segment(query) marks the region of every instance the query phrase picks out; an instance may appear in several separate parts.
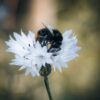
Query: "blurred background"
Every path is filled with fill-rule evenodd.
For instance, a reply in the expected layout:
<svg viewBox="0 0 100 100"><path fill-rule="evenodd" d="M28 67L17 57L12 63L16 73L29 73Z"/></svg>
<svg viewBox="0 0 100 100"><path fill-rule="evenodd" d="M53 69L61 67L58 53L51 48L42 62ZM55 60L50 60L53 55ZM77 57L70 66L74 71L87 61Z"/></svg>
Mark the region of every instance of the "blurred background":
<svg viewBox="0 0 100 100"><path fill-rule="evenodd" d="M51 88L52 95L54 100L100 100L100 37L99 39L100 33L100 0L0 0L0 100L48 100L48 96L43 82L43 78L41 77L37 77L31 78L33 77L29 74L26 78L24 74L25 72L26 71L18 71L18 67L8 65L13 57L13 54L7 53L5 51L8 47L3 43L9 39L9 35L13 35L15 31L19 33L20 33L21 28L27 34L29 29L35 33L37 32L37 30L43 27L42 23L46 24L50 24L54 27L58 29L63 33L66 29L71 29L76 33L78 40L79 40L78 45L82 47L82 50L77 53L81 56L68 63L69 67L68 69L63 68L63 72L61 73L57 71L55 72L52 71L51 75L49 75L50 88Z"/></svg>

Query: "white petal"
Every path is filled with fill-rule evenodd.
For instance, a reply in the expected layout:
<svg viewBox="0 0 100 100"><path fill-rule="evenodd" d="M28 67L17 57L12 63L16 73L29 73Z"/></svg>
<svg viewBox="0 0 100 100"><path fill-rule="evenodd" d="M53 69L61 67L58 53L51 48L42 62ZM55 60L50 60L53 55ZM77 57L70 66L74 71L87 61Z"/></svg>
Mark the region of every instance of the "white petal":
<svg viewBox="0 0 100 100"><path fill-rule="evenodd" d="M62 72L61 66L58 64L57 67L60 72Z"/></svg>
<svg viewBox="0 0 100 100"><path fill-rule="evenodd" d="M27 67L24 66L20 67L19 71L20 70L22 70L26 68Z"/></svg>
<svg viewBox="0 0 100 100"><path fill-rule="evenodd" d="M31 72L27 69L25 73L25 76L29 76L27 75Z"/></svg>
<svg viewBox="0 0 100 100"><path fill-rule="evenodd" d="M63 34L63 38L69 38L72 33L72 30L66 30Z"/></svg>

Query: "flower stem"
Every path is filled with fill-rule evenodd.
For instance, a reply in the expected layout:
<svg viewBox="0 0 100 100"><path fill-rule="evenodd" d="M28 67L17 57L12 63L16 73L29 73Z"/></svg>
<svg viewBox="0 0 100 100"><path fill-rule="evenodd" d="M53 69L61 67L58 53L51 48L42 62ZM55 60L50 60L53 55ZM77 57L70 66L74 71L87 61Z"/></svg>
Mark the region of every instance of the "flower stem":
<svg viewBox="0 0 100 100"><path fill-rule="evenodd" d="M49 77L45 76L44 79L45 86L49 97L49 100L53 100L52 97L50 90L48 78Z"/></svg>

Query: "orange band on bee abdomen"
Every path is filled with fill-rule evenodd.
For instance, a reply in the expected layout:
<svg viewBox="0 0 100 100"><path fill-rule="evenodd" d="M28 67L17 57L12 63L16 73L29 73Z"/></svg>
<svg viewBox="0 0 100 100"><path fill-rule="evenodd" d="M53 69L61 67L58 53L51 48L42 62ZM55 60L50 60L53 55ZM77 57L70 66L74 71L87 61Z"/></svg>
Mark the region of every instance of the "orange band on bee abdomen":
<svg viewBox="0 0 100 100"><path fill-rule="evenodd" d="M40 34L36 33L35 38L36 41L37 39L37 38L39 35Z"/></svg>

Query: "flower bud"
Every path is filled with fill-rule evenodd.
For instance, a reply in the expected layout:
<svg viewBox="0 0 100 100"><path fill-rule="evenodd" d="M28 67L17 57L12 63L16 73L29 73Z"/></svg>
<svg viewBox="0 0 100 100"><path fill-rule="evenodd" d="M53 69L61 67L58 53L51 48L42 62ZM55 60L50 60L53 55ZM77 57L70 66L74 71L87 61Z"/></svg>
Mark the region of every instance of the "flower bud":
<svg viewBox="0 0 100 100"><path fill-rule="evenodd" d="M45 66L42 66L39 73L40 73L40 75L45 77L49 75L51 72L51 65L46 63Z"/></svg>

